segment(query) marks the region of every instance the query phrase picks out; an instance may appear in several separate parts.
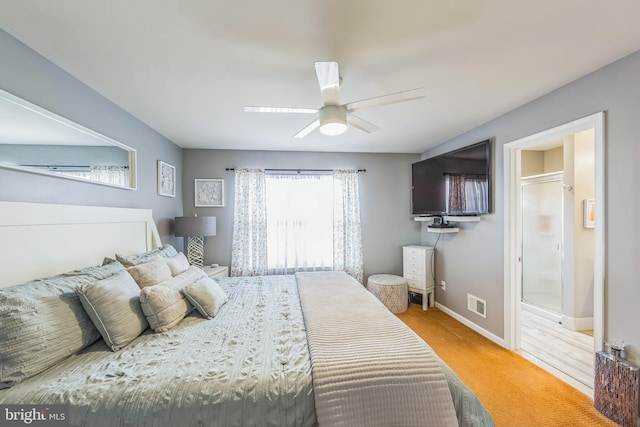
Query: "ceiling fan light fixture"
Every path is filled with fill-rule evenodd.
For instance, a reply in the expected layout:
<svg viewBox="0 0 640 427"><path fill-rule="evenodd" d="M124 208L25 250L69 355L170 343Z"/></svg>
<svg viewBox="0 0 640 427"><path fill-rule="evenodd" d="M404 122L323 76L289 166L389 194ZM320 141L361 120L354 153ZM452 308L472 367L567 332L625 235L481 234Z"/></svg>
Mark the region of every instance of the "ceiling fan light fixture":
<svg viewBox="0 0 640 427"><path fill-rule="evenodd" d="M332 105L328 105L323 107L319 110L320 132L329 136L335 136L344 133L347 129L347 111L344 106Z"/></svg>
<svg viewBox="0 0 640 427"><path fill-rule="evenodd" d="M321 92L323 106L318 109L291 107L272 107L248 106L243 109L250 113L291 113L318 114L317 118L293 135L293 138L299 139L303 138L318 128L322 134L332 136L340 135L346 131L348 126L353 127L369 134L378 130L377 126L353 114L360 110L422 98L425 96L425 88L420 88L398 92L345 104L340 104L340 87L342 80L340 76L337 62L315 62L317 79Z"/></svg>
<svg viewBox="0 0 640 427"><path fill-rule="evenodd" d="M347 125L343 123L325 123L320 126L320 132L326 135L331 136L335 136L339 135L343 133L347 130Z"/></svg>

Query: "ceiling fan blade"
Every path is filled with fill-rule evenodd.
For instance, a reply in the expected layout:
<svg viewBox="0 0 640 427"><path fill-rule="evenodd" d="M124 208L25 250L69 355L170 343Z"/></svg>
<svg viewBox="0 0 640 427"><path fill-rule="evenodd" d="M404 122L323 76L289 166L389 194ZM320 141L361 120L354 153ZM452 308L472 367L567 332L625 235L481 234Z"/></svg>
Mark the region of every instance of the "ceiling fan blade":
<svg viewBox="0 0 640 427"><path fill-rule="evenodd" d="M380 130L380 128L373 124L359 117L352 114L347 115L347 124L351 126L361 130L368 133L372 133L376 131Z"/></svg>
<svg viewBox="0 0 640 427"><path fill-rule="evenodd" d="M316 62L315 65L318 82L321 90L323 102L324 105L340 105L339 96L340 78L338 64L335 62Z"/></svg>
<svg viewBox="0 0 640 427"><path fill-rule="evenodd" d="M351 112L379 106L402 102L422 98L425 96L425 88L418 88L410 90L395 93L367 99L346 104L347 112Z"/></svg>
<svg viewBox="0 0 640 427"><path fill-rule="evenodd" d="M256 113L295 113L310 114L317 113L318 109L303 108L289 107L279 107L257 106L245 106L244 109L245 112Z"/></svg>
<svg viewBox="0 0 640 427"><path fill-rule="evenodd" d="M320 119L317 119L312 122L306 126L294 135L293 134L293 138L299 139L303 138L314 130L319 127L320 123Z"/></svg>

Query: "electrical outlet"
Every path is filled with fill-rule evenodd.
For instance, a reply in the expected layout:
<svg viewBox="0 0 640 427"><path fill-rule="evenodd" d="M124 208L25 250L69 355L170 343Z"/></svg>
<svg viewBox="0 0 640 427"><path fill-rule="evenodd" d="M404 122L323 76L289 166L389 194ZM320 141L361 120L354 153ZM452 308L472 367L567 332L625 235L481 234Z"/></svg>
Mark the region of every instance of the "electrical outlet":
<svg viewBox="0 0 640 427"><path fill-rule="evenodd" d="M443 280L441 280L441 288L442 290L446 290L446 282Z"/></svg>

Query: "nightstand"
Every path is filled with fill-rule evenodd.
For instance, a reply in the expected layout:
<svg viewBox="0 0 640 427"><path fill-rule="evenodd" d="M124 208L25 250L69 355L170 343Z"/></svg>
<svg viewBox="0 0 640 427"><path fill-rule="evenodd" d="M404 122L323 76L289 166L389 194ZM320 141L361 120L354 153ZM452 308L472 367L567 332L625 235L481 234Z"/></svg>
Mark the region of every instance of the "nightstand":
<svg viewBox="0 0 640 427"><path fill-rule="evenodd" d="M228 267L226 266L219 266L215 267L209 266L205 266L204 265L203 270L208 277L213 278L228 277Z"/></svg>

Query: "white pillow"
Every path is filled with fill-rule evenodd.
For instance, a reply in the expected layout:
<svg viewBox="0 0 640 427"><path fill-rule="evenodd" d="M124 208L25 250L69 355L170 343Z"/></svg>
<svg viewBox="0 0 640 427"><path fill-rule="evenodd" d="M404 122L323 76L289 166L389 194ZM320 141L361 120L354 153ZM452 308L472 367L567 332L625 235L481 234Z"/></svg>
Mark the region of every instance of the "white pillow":
<svg viewBox="0 0 640 427"><path fill-rule="evenodd" d="M213 318L217 313L221 306L225 304L229 299L223 289L213 280L208 277L205 277L185 287L182 291L185 296L195 307L202 316L209 319Z"/></svg>
<svg viewBox="0 0 640 427"><path fill-rule="evenodd" d="M140 288L142 288L155 285L172 277L172 272L164 258L159 257L149 262L129 267L126 269L133 278Z"/></svg>
<svg viewBox="0 0 640 427"><path fill-rule="evenodd" d="M131 276L125 270L107 278L91 283L78 286L76 291L84 308L106 343L114 352L124 347L141 334L148 326L140 304L140 289Z"/></svg>
<svg viewBox="0 0 640 427"><path fill-rule="evenodd" d="M151 328L156 332L164 332L170 329L179 323L194 307L185 298L181 291L189 285L207 276L202 270L192 265L188 270L170 279L164 281L156 285L144 287L140 292L140 300L143 311Z"/></svg>
<svg viewBox="0 0 640 427"><path fill-rule="evenodd" d="M185 255L181 251L175 257L164 258L171 271L171 272L174 277L180 274L188 269L190 265Z"/></svg>

